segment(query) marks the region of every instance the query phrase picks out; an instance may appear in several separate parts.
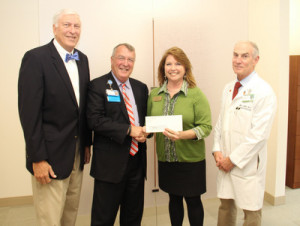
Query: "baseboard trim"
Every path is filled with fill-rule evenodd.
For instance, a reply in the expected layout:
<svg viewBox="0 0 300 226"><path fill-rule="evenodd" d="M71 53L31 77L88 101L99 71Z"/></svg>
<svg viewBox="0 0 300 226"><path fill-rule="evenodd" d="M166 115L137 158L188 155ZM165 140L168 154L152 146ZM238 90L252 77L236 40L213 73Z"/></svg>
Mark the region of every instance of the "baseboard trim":
<svg viewBox="0 0 300 226"><path fill-rule="evenodd" d="M6 207L13 206L24 205L33 204L33 197L31 196L22 196L20 197L1 198L0 199L0 207ZM286 196L275 197L267 192L265 192L264 200L271 204L272 205L276 206L285 204L286 200ZM150 212L152 209L152 211L155 209L149 208Z"/></svg>
<svg viewBox="0 0 300 226"><path fill-rule="evenodd" d="M267 192L265 192L264 199L266 201L272 205L275 206L280 205L284 205L286 202L286 196L283 196L275 197Z"/></svg>
<svg viewBox="0 0 300 226"><path fill-rule="evenodd" d="M16 197L4 198L0 198L0 207L6 207L13 206L24 205L33 204L33 197L31 196L22 196L20 197Z"/></svg>

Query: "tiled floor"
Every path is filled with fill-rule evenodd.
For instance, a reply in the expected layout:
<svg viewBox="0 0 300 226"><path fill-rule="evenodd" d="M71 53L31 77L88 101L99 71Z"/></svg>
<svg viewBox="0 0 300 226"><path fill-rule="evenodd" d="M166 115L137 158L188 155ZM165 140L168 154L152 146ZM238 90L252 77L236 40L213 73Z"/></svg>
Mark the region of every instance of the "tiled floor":
<svg viewBox="0 0 300 226"><path fill-rule="evenodd" d="M262 213L262 226L300 226L300 189L292 189L286 188L286 205L273 206L265 202ZM7 207L0 207L0 226L35 226L34 210L32 205L25 205L27 206ZM143 218L142 226L169 226L170 224L167 207L160 207L156 208L146 209ZM219 199L207 199L203 201L205 212L204 226L215 226L217 222L217 214L219 203ZM76 226L90 226L90 216L78 216ZM243 214L241 210L238 211L238 225L242 225L243 219ZM184 226L188 226L189 224L185 214ZM117 221L115 226L119 225Z"/></svg>

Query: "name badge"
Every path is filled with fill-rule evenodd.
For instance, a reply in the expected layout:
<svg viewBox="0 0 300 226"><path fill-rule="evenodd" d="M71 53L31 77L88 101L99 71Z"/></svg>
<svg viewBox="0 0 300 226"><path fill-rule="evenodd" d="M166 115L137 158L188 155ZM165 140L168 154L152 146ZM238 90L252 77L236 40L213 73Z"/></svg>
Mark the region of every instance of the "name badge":
<svg viewBox="0 0 300 226"><path fill-rule="evenodd" d="M247 94L249 95L244 95L242 101L242 102L246 103L247 102L253 102L254 98L254 94Z"/></svg>
<svg viewBox="0 0 300 226"><path fill-rule="evenodd" d="M119 92L116 90L106 89L106 91L107 95L114 96L119 96Z"/></svg>
<svg viewBox="0 0 300 226"><path fill-rule="evenodd" d="M153 96L153 101L156 102L158 102L162 100L162 96L155 96L154 98Z"/></svg>
<svg viewBox="0 0 300 226"><path fill-rule="evenodd" d="M118 91L116 90L112 90L108 89L106 90L107 98L108 102L121 102L120 96Z"/></svg>

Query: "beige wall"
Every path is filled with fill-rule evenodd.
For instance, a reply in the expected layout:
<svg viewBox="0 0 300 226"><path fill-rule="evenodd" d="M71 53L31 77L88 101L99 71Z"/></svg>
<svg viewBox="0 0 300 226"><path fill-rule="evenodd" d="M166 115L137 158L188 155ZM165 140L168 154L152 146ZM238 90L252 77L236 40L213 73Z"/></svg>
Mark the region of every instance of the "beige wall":
<svg viewBox="0 0 300 226"><path fill-rule="evenodd" d="M290 33L289 31L290 37L289 36L290 45L290 50L289 54L292 55L300 55L300 18L299 14L300 10L300 0L290 0L290 18L289 16L290 22Z"/></svg>
<svg viewBox="0 0 300 226"><path fill-rule="evenodd" d="M23 135L19 121L17 106L17 88L18 72L21 60L26 50L35 47L39 45L38 18L38 0L29 0L25 2L21 0L1 0L0 5L0 22L2 28L0 46L1 51L0 58L0 73L1 77L0 88L1 120L0 125L0 139L1 143L0 160L0 176L1 180L0 193L0 198L31 195L31 191L30 176L25 169L25 150L24 146Z"/></svg>
<svg viewBox="0 0 300 226"><path fill-rule="evenodd" d="M2 0L0 4L1 20L3 30L0 44L2 52L1 57L1 99L2 112L0 132L2 149L0 153L1 176L0 198L31 195L31 189L29 173L25 169L25 156L23 135L20 126L17 111L17 83L18 71L22 57L25 51L39 45L49 42L53 35L51 27L52 15L59 9L70 5L81 14L83 25L82 36L78 47L89 56L92 79L110 71L110 57L112 49L118 42L130 42L136 47L137 55L137 60L133 76L143 81L150 87L158 83L153 84L152 23L154 17L155 57L154 67L155 72L161 56L167 48L176 45L184 49L193 64L194 72L198 85L208 97L211 107L214 126L218 115L221 93L225 84L235 78L231 68L231 58L233 45L238 40L250 38L259 45L261 52L261 59L257 69L260 75L272 85L278 97L279 108L275 121L270 142L267 187L267 191L274 196L284 196L285 161L286 149L286 135L288 64L287 57L288 47L288 4L283 0L238 0L223 1L219 0L191 0L187 1L157 0L142 1L138 0L92 1L88 4L78 0L60 2L59 0L48 1L28 0L26 2L19 0ZM157 193L151 193L154 186L154 164L153 141L148 141L148 177L145 190L145 206L162 205L167 204L167 195L161 191ZM212 135L206 139L207 149L207 192L203 198L216 197L216 171L210 151L212 146ZM80 210L80 214L87 214L90 210L93 187L93 181L89 175L89 165L85 171Z"/></svg>
<svg viewBox="0 0 300 226"><path fill-rule="evenodd" d="M286 161L287 133L287 127L288 113L287 109L288 105L288 92L289 44L289 1L283 0L251 0L249 3L249 39L250 39L258 43L260 50L260 61L257 67L257 71L261 76L263 78L271 84L277 96L278 106L277 113L273 124L273 128L271 134L268 144L268 158L266 184L266 192L276 198L285 197L285 179Z"/></svg>

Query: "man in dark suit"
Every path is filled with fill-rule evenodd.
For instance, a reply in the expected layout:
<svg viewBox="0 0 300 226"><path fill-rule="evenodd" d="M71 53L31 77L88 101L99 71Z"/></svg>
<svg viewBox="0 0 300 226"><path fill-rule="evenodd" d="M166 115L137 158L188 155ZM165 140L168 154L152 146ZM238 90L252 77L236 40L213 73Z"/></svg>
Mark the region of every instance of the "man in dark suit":
<svg viewBox="0 0 300 226"><path fill-rule="evenodd" d="M95 178L94 183L94 191L91 221L91 225L113 225L120 205L120 225L125 226L136 226L141 224L144 201L144 180L146 173L146 148L145 137L142 130L142 126L144 126L147 109L148 88L145 84L137 80L130 78L134 65L135 59L135 48L126 43L117 45L114 49L111 59L111 72L98 78L93 80L90 84L88 93L87 116L89 126L94 132L93 159L92 157L91 176Z"/></svg>
<svg viewBox="0 0 300 226"><path fill-rule="evenodd" d="M88 163L90 158L91 133L88 129L85 115L87 88L90 79L88 61L87 57L81 52L74 49L80 37L81 27L80 17L76 12L69 10L62 10L54 16L53 29L55 38L48 44L28 51L23 58L20 70L18 88L19 114L24 133L26 145L26 166L32 175L32 182L34 203L37 216L38 225L75 225L80 195L84 163Z"/></svg>

